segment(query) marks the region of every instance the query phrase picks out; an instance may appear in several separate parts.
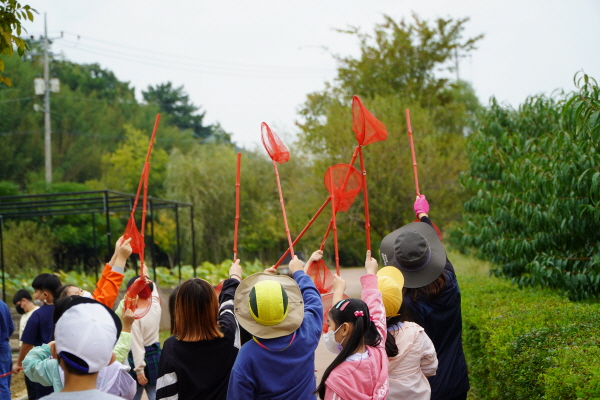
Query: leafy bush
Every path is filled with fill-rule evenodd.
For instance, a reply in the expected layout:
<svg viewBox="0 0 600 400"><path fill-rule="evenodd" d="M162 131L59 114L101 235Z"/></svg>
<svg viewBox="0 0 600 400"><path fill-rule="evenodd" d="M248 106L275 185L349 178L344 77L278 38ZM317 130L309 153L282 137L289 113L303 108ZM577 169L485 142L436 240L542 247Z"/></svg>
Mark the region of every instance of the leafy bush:
<svg viewBox="0 0 600 400"><path fill-rule="evenodd" d="M555 287L575 300L598 296L600 292L600 243L598 237L600 194L600 89L596 82L584 75L578 82L579 92L569 94L559 100L540 96L530 98L517 111L504 107L492 100L490 108L480 114L477 131L469 138L468 149L470 161L469 171L461 176L462 184L475 195L465 203L464 223L452 235L452 241L463 250L470 248L475 249L477 255L498 265L493 272L512 278L521 285Z"/></svg>
<svg viewBox="0 0 600 400"><path fill-rule="evenodd" d="M600 327L598 323L600 304L589 304L573 303L548 290L538 290L531 288L520 289L515 285L494 277L459 275L463 308L463 341L468 364L473 396L484 399L592 399L597 397L600 379L597 368L600 363Z"/></svg>

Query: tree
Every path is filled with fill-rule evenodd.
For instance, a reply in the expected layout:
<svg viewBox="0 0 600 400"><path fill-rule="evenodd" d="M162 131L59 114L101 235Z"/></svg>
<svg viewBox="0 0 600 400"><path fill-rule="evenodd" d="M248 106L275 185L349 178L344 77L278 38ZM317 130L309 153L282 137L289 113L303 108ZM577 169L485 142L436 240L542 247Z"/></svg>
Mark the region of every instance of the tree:
<svg viewBox="0 0 600 400"><path fill-rule="evenodd" d="M538 285L556 288L577 300L600 295L600 243L598 233L600 218L600 89L595 81L583 74L578 83L580 91L557 98L539 96L531 97L517 110L501 106L494 99L489 109L481 114L476 131L469 139L470 167L460 180L474 195L465 202L465 215L463 224L453 232L453 242L465 250L472 248L479 257L490 260L499 266L494 273L512 278L521 285Z"/></svg>
<svg viewBox="0 0 600 400"><path fill-rule="evenodd" d="M43 268L53 268L55 264L54 259L54 252L57 248L58 244L51 230L46 226L40 225L32 221L8 221L5 226L5 230L3 238L4 242L4 253L5 261L9 274L17 274L27 272L37 272Z"/></svg>
<svg viewBox="0 0 600 400"><path fill-rule="evenodd" d="M480 106L470 85L465 82L451 82L435 74L441 68L452 68L447 64L456 53L471 51L481 36L463 40L461 34L468 19L452 20L437 19L433 26L415 16L412 24L402 21L397 23L385 15L385 23L376 26L374 35L365 34L354 28L344 32L355 35L359 39L361 54L357 58L336 56L340 64L336 80L321 91L309 94L301 112L299 145L307 158L314 162L312 185L321 186L324 172L332 164L349 162L353 150L357 143L352 130L351 97L357 94L369 110L386 125L389 136L385 142L372 144L364 148L366 169L368 174L369 199L373 248L377 248L379 240L389 232L413 220L412 209L415 193L412 174L412 165L404 109L410 109L422 192L427 195L432 207L432 216L440 226L445 227L461 219L463 191L458 180L459 174L467 168L464 145L474 113ZM364 222L362 196L358 197L354 205L348 212L340 215L340 244L346 254L340 254L346 264L355 264L361 261L364 245ZM316 210L319 205L314 201L308 200L303 203Z"/></svg>
<svg viewBox="0 0 600 400"><path fill-rule="evenodd" d="M189 129L193 131L195 137L204 139L210 136L212 132L212 126L207 126L203 125L203 120L205 116L205 112L197 113L201 108L190 102L189 96L185 91L183 86L173 88L171 81L164 84L159 84L155 86L149 85L146 91L142 91L143 98L148 103L158 105L161 111L169 115L171 119L171 122L183 130Z"/></svg>
<svg viewBox="0 0 600 400"><path fill-rule="evenodd" d="M29 45L25 40L19 37L23 31L21 21L25 20L34 21L33 13L37 11L28 5L21 5L17 0L0 0L0 55L7 56L12 56L14 51L13 45L16 46L18 55L23 56L25 51L29 50ZM0 74L0 83L4 83L8 86L12 86L12 80ZM0 57L0 72L4 72L4 60Z"/></svg>

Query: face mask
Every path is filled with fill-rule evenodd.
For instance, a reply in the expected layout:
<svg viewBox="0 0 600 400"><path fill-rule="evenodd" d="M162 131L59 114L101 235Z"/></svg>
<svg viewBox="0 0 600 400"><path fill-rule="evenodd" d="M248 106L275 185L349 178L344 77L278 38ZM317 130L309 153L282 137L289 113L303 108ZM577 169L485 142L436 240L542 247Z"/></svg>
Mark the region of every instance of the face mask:
<svg viewBox="0 0 600 400"><path fill-rule="evenodd" d="M39 307L43 306L44 304L43 302L38 299L36 299L32 302L35 302L33 303Z"/></svg>
<svg viewBox="0 0 600 400"><path fill-rule="evenodd" d="M21 315L25 314L25 310L19 305L15 305L16 311Z"/></svg>
<svg viewBox="0 0 600 400"><path fill-rule="evenodd" d="M334 354L338 354L342 351L343 347L341 344L344 341L345 337L342 340L342 342L338 343L335 340L335 333L340 329L342 325L341 325L334 331L329 331L323 336L325 347L326 345L327 350Z"/></svg>
<svg viewBox="0 0 600 400"><path fill-rule="evenodd" d="M91 299L93 298L91 293L87 291L83 290L85 291L82 291L81 297L89 298Z"/></svg>

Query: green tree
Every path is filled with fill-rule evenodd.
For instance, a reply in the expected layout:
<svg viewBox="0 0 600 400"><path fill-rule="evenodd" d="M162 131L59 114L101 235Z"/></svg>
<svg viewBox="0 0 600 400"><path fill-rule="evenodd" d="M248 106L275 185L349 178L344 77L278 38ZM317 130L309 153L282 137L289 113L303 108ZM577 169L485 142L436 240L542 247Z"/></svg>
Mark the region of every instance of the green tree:
<svg viewBox="0 0 600 400"><path fill-rule="evenodd" d="M58 243L51 230L46 226L38 224L32 221L8 221L5 225L5 230L3 235L5 264L9 274L17 274L30 272L34 273L43 268L49 268L53 269L55 265L54 256L54 251L57 249Z"/></svg>
<svg viewBox="0 0 600 400"><path fill-rule="evenodd" d="M0 3L0 55L7 56L12 56L14 52L14 45L19 56L23 56L29 48L28 43L23 39L19 37L23 30L21 21L34 21L33 13L37 11L28 5L21 5L17 0L2 0ZM0 83L4 83L8 86L12 86L12 80L0 74ZM4 72L4 60L0 57L0 72Z"/></svg>
<svg viewBox="0 0 600 400"><path fill-rule="evenodd" d="M531 97L517 110L501 106L494 99L488 110L481 114L476 131L469 139L470 168L462 177L463 184L474 194L465 204L464 223L453 234L453 241L464 250L472 247L479 257L489 259L499 266L494 272L511 278L523 285L537 285L555 287L575 299L598 296L600 292L600 242L598 238L600 189L600 89L595 81L583 74L578 83L580 91L555 98L540 96Z"/></svg>
<svg viewBox="0 0 600 400"><path fill-rule="evenodd" d="M159 84L155 86L149 85L146 91L142 91L143 98L148 103L157 105L161 111L169 115L172 123L182 130L193 130L194 137L204 139L209 137L212 132L212 126L208 125L203 125L203 120L205 116L205 112L198 113L200 107L196 106L190 101L189 96L185 91L183 85L178 87L173 87L171 81L163 84Z"/></svg>

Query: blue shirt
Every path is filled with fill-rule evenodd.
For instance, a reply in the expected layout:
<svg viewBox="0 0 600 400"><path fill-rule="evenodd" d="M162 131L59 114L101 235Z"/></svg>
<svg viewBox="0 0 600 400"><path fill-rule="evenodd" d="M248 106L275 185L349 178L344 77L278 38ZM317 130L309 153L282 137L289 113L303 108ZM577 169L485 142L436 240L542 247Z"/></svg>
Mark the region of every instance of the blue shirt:
<svg viewBox="0 0 600 400"><path fill-rule="evenodd" d="M8 307L4 302L0 300L0 349L4 350L8 349L10 352L9 339L14 331L14 326L12 318L10 311Z"/></svg>
<svg viewBox="0 0 600 400"><path fill-rule="evenodd" d="M53 319L54 305L45 305L33 312L26 325L21 338L21 342L36 346L40 346L43 344L48 343L53 340L54 323Z"/></svg>
<svg viewBox="0 0 600 400"><path fill-rule="evenodd" d="M228 389L227 400L238 399L242 400L257 399L283 400L296 399L316 399L316 395L312 394L316 388L316 381L314 372L315 360L314 354L320 339L323 321L323 310L321 297L312 280L302 271L296 271L293 276L300 288L304 303L304 319L297 331L293 343L286 349L282 351L269 351L259 346L256 342L252 340L244 344L239 352L231 373ZM261 343L271 349L281 349L286 347L292 339L293 333L279 338L269 339L260 339Z"/></svg>

